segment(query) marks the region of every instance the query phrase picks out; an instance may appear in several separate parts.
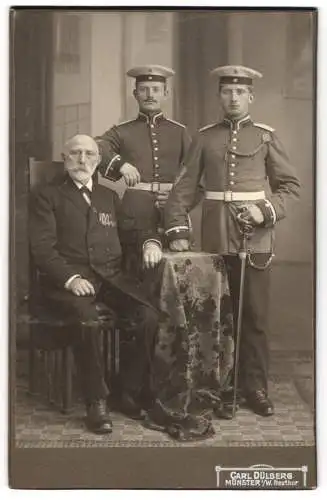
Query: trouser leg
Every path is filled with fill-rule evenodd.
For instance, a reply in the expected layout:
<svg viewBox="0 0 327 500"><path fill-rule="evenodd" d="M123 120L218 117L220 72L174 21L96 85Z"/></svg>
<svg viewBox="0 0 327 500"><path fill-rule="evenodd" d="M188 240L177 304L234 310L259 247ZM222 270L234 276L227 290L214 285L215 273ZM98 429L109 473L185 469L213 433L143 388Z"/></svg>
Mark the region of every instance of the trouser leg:
<svg viewBox="0 0 327 500"><path fill-rule="evenodd" d="M120 331L120 360L119 391L124 392L130 395L138 401L145 386L152 387L152 367L155 339L157 331L158 319L158 315L155 309L140 302L118 289L118 288L107 286L102 300L111 307L116 312L118 320L117 325Z"/></svg>
<svg viewBox="0 0 327 500"><path fill-rule="evenodd" d="M264 270L258 270L247 264L245 272L244 295L240 349L239 366L239 382L242 389L247 392L256 390L262 388L267 390L269 353L268 344L268 316L271 267ZM241 262L237 256L227 256L225 259L230 285L233 307L233 314L235 321L235 330L237 324L240 283ZM263 262L266 260L266 255L260 255Z"/></svg>
<svg viewBox="0 0 327 500"><path fill-rule="evenodd" d="M74 321L68 332L69 342L72 346L81 385L83 395L86 403L99 399L107 397L108 391L104 378L104 374L103 359L101 345L101 332L97 324L98 314L96 308L96 296L76 296L69 292L64 290L58 290L58 292L52 292L49 299L51 307L53 311L57 310L60 315Z"/></svg>
<svg viewBox="0 0 327 500"><path fill-rule="evenodd" d="M87 405L93 401L106 398L108 394L108 389L104 377L104 371L102 350L101 343L101 333L98 328L93 328L89 326L79 325L74 336L73 347L76 363L80 377L82 390L85 401Z"/></svg>
<svg viewBox="0 0 327 500"><path fill-rule="evenodd" d="M157 330L157 315L150 307L142 306L137 306L129 318L127 318L127 322L132 324L132 328L128 330L127 338L124 339L124 325L123 328L123 337L121 345L121 380L122 390L131 395L135 400L140 400L141 394L147 390L151 392L153 387L152 372L152 364L155 338Z"/></svg>

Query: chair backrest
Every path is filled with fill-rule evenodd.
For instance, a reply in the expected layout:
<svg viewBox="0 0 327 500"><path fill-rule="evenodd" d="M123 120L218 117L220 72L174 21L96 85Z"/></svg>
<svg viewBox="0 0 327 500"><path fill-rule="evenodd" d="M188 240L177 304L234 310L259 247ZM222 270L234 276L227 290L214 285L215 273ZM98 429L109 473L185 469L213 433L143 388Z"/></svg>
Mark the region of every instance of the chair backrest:
<svg viewBox="0 0 327 500"><path fill-rule="evenodd" d="M64 175L64 166L63 162L58 161L46 160L35 160L35 158L29 158L28 166L28 170L29 188L30 190L40 185L46 184Z"/></svg>
<svg viewBox="0 0 327 500"><path fill-rule="evenodd" d="M29 158L28 163L28 169L27 173L28 179L28 188L30 192L39 186L47 184L56 179L64 176L64 162L48 160L37 160L34 158ZM27 299L28 299L30 314L35 315L41 297L39 287L39 273L35 265L31 252L29 252L29 291Z"/></svg>

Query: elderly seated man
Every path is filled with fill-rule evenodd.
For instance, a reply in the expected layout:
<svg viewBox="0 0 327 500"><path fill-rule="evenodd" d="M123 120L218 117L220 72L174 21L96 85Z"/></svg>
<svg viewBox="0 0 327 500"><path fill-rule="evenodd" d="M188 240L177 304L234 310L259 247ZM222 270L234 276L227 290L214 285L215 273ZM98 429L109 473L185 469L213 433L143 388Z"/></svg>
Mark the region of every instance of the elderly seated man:
<svg viewBox="0 0 327 500"><path fill-rule="evenodd" d="M112 424L107 407L108 389L106 385L102 362L99 330L96 323L97 315L96 302L105 303L120 319L129 321L134 327L135 346L136 352L122 375L123 407L137 414L141 410L140 395L143 388L150 385L151 371L151 359L157 326L157 313L148 300L139 283L124 274L121 269L121 247L119 237L119 198L115 192L98 184L93 175L101 159L97 145L91 137L77 134L66 143L63 154L65 174L60 180L39 188L32 194L30 208L30 239L32 255L40 272L40 284L43 296L53 310L76 320L79 327L71 329L71 340L78 370L81 374L82 389L86 406L88 428L97 433L112 433ZM145 241L144 258L147 263L147 246Z"/></svg>

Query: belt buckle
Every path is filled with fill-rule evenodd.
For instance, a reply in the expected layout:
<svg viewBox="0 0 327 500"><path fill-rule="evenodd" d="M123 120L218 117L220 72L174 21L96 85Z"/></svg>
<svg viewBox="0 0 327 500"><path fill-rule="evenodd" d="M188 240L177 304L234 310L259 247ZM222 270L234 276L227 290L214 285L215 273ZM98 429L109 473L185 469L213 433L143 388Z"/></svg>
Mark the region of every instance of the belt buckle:
<svg viewBox="0 0 327 500"><path fill-rule="evenodd" d="M224 201L227 202L232 202L233 200L233 192L231 191L224 191Z"/></svg>
<svg viewBox="0 0 327 500"><path fill-rule="evenodd" d="M151 184L151 191L154 193L156 193L160 191L160 182L156 181L153 181Z"/></svg>

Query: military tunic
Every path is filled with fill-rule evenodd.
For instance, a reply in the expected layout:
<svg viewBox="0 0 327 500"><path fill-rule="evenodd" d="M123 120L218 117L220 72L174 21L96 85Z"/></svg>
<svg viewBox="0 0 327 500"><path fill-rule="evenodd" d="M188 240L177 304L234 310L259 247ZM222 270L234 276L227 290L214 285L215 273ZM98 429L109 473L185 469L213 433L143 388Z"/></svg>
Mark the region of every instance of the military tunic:
<svg viewBox="0 0 327 500"><path fill-rule="evenodd" d="M114 126L102 135L96 138L102 157L102 161L99 166L99 171L105 178L115 181L121 178L120 168L126 162L135 166L141 174L141 184L131 188L127 188L123 198L122 209L124 216L124 227L129 233L129 239L135 243L135 235L141 232L147 231L148 237L161 240L158 230L162 223L159 212L156 207L156 192L161 189L166 190L171 188L167 184L172 184L178 172L190 144L190 137L185 126L164 116L162 112L149 116L140 112L137 118ZM148 185L148 190L144 190L144 184Z"/></svg>
<svg viewBox="0 0 327 500"><path fill-rule="evenodd" d="M240 232L236 218L238 205L245 202L257 204L263 213L265 221L263 225L257 228L249 244L250 250L257 253L266 253L271 251L273 227L277 221L285 217L287 199L298 197L299 182L283 148L274 131L271 127L253 122L249 115L238 121L230 121L227 117L221 122L205 127L199 131L192 143L183 169L174 186L166 206L166 220L167 236L171 239L188 237L188 229L185 219L186 213L193 204L195 195L200 185L204 184L207 195L203 205L202 224L202 240L203 250L223 254L236 254L240 246ZM219 196L223 199L213 199Z"/></svg>

